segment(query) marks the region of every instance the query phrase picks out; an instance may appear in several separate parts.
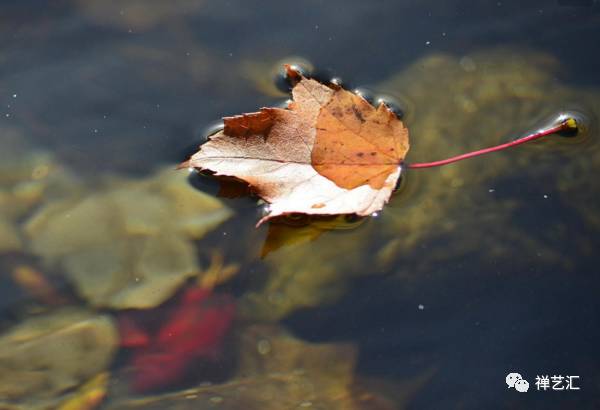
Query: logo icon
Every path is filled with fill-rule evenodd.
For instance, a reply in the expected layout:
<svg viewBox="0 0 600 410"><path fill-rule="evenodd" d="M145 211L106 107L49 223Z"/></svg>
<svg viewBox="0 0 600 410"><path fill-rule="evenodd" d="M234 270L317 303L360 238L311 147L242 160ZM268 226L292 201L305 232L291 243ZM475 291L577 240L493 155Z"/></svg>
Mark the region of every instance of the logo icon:
<svg viewBox="0 0 600 410"><path fill-rule="evenodd" d="M508 386L508 388L513 388L517 391L522 393L527 392L529 388L529 384L526 380L522 378L521 374L513 372L506 375L506 383Z"/></svg>

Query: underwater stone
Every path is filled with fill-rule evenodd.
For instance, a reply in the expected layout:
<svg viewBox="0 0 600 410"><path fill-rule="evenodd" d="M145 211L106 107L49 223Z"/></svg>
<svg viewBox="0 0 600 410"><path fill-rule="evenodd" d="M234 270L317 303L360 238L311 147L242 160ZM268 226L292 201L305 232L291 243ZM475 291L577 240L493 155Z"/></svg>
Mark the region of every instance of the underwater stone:
<svg viewBox="0 0 600 410"><path fill-rule="evenodd" d="M278 320L300 309L317 307L333 303L343 294L349 282L360 275L381 273L418 281L421 273L430 272L449 259L484 249L495 257L511 257L516 247L526 252L543 254L545 264L560 261L560 252L513 222L521 204L515 198L490 195L489 185L520 177L525 171L529 178L536 178L544 168L535 165L543 149L556 159L560 149L569 150L569 159L563 168L574 172L560 173L568 182L561 187L565 190L591 193L577 203L565 195L564 202L572 202L580 209L587 209L590 223L598 223L593 187L578 189L581 184L590 184L590 180L579 176L594 174L593 160L599 144L578 159L576 151L557 136L508 153L500 153L434 170L408 170L404 176L402 189L392 199L378 219L369 219L355 231L318 233L299 243L300 236L307 228L298 228L264 259L269 269L258 274L252 288L242 296L240 311L244 315L260 320ZM411 132L411 150L407 163L433 160L496 144L523 134L539 124L540 119L560 109L564 102L582 98L582 90L556 84L556 73L560 68L558 61L544 53L501 48L479 52L462 59L451 55L433 54L423 57L374 89L397 96L411 108L407 113L406 123ZM420 249L431 241L443 241L446 245L426 254ZM457 230L468 231L469 235L455 235ZM477 68L465 70L465 61ZM406 257L421 252L425 257Z"/></svg>
<svg viewBox="0 0 600 410"><path fill-rule="evenodd" d="M112 319L106 315L98 315L85 310L73 308L65 308L49 314L32 317L0 334L0 408L55 408L56 402L64 399L63 394L75 388L109 366L117 349L118 334Z"/></svg>
<svg viewBox="0 0 600 410"><path fill-rule="evenodd" d="M22 242L20 237L15 227L8 221L0 217L0 253L15 251L20 250L22 246Z"/></svg>
<svg viewBox="0 0 600 410"><path fill-rule="evenodd" d="M217 408L225 410L242 409L291 409L300 408L357 410L362 409L371 409L392 410L392 406L373 406L382 403L377 396L356 388L354 374L357 352L357 348L348 343L312 343L297 339L278 326L254 325L242 329L238 335L239 341L239 365L236 375L230 380L216 384L203 384L180 391L165 394L132 399L124 393L108 402L107 409L180 409ZM268 352L259 352L255 346L266 341L272 346ZM306 407L309 402L312 406Z"/></svg>
<svg viewBox="0 0 600 410"><path fill-rule="evenodd" d="M23 245L19 228L20 221L25 217L47 197L59 196L65 192L76 190L78 185L76 179L66 170L57 163L55 159L50 153L40 150L29 144L21 133L15 129L7 128L0 128L0 253L7 252L21 251Z"/></svg>
<svg viewBox="0 0 600 410"><path fill-rule="evenodd" d="M187 184L185 172L170 169L146 179L130 181L112 180L105 189L80 198L56 201L47 204L27 222L26 229L32 251L43 258L47 263L62 267L81 295L94 305L116 308L149 308L164 302L191 276L198 274L199 268L192 240L199 239L230 216L232 212L215 198L193 189Z"/></svg>

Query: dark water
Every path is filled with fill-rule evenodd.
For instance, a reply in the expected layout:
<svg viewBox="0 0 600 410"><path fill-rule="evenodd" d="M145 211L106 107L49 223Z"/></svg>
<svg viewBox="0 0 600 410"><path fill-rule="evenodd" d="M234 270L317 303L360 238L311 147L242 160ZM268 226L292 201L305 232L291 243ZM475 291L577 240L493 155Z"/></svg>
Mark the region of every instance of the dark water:
<svg viewBox="0 0 600 410"><path fill-rule="evenodd" d="M464 1L296 2L257 1L151 2L84 1L2 2L0 10L0 132L15 131L31 145L51 153L93 190L99 178L111 174L143 178L162 166L172 166L187 157L200 142L207 127L221 117L277 104L287 97L269 86L276 62L294 55L308 60L322 76L340 76L350 87L365 87L398 97L414 142L414 161L436 159L517 136L567 108L578 108L588 129L573 142L556 140L527 149L519 159L519 148L496 162L483 160L445 178L444 171L425 170L407 174L406 186L382 215L354 229L328 231L299 250L306 255L316 254L312 275L333 270L336 282L306 288L308 293L336 287L337 295L294 308L275 320L301 340L316 342L350 342L358 348L355 377L377 381L375 391L409 408L598 408L600 393L598 245L600 224L597 178L600 162L598 134L600 7L595 1L468 2ZM515 75L531 63L541 71L547 66L540 53L561 66L544 77L543 96L516 92L513 97L481 97L479 111L445 119L430 99L454 81L451 75L438 81L419 78L419 65L433 55L451 56L468 69L473 54L480 73L484 65L490 76L503 74L499 61L509 61L518 68L506 71L519 84L534 84L538 78ZM203 240L212 242L229 260L241 263L241 274L226 289L242 301L247 293L259 292L268 272L274 276L286 257L257 257L268 229L253 230L258 213L254 202L242 199L227 202L237 213ZM0 322L4 331L28 318L28 296L6 276L0 279ZM534 381L540 375L573 375L579 391L537 391ZM0 255L0 266L7 270L18 260L39 264L39 255L25 249ZM518 371L531 385L524 395L506 387L505 376ZM385 263L377 264L378 253L397 236L402 239ZM413 74L415 83L433 84L430 95L418 88L405 94L396 84L409 84ZM77 293L59 269L51 279L66 293ZM402 394L406 382L427 375L407 401ZM460 130L436 150L434 129L448 135L455 128ZM120 354L110 367L115 373L128 361ZM244 324L271 320L251 313ZM17 227L35 212L34 208L17 218ZM429 200L433 202L422 216L417 210ZM418 122L434 109L431 120Z"/></svg>

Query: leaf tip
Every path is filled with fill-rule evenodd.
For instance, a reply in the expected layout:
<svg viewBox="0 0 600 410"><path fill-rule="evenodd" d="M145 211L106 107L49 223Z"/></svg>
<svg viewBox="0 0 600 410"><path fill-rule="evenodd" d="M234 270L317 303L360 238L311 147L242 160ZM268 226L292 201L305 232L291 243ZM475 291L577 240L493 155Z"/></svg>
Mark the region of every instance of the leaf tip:
<svg viewBox="0 0 600 410"><path fill-rule="evenodd" d="M292 85L293 86L294 86L301 81L303 77L302 73L298 67L293 65L288 64L284 64L284 65L286 76Z"/></svg>
<svg viewBox="0 0 600 410"><path fill-rule="evenodd" d="M176 166L175 170L180 170L186 168L191 168L191 159L183 162L182 162Z"/></svg>

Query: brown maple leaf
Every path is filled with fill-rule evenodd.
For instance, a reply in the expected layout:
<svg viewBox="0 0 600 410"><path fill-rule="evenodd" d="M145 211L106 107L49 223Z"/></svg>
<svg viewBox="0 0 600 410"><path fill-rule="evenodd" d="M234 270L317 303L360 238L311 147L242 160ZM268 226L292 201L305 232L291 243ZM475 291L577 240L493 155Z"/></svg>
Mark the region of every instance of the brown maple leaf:
<svg viewBox="0 0 600 410"><path fill-rule="evenodd" d="M316 214L347 214L368 215L380 210L389 199L401 172L400 166L409 148L408 130L392 111L382 103L375 107L361 97L333 84L325 85L304 76L286 65L288 76L296 83L292 90L293 100L286 109L276 108L262 108L259 112L224 118L224 129L211 137L183 166L212 171L217 176L233 177L248 183L258 195L270 204L268 214L259 221L257 225L273 217L293 213Z"/></svg>

